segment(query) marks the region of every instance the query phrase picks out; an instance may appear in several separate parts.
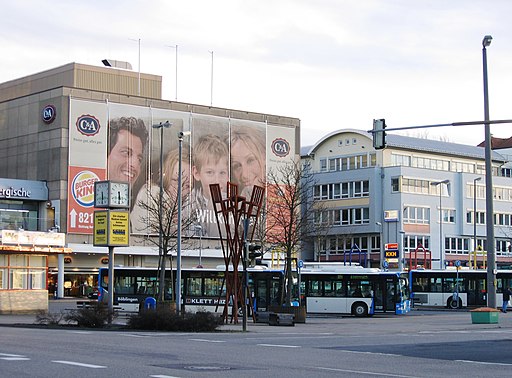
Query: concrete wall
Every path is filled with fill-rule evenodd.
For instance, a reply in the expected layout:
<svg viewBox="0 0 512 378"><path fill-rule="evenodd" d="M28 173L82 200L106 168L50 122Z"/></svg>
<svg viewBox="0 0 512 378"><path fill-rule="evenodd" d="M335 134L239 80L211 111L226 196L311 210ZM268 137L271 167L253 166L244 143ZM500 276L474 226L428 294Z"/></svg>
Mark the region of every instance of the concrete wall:
<svg viewBox="0 0 512 378"><path fill-rule="evenodd" d="M0 314L25 313L35 313L41 310L48 311L48 290L0 290Z"/></svg>

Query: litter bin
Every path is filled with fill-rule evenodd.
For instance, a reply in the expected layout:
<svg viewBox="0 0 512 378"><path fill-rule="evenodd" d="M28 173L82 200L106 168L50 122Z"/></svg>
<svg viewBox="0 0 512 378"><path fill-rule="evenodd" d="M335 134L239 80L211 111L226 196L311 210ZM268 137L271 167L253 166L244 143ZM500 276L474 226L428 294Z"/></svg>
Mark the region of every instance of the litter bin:
<svg viewBox="0 0 512 378"><path fill-rule="evenodd" d="M154 310L156 309L156 299L152 297L147 297L144 302L144 309L149 310L149 309Z"/></svg>

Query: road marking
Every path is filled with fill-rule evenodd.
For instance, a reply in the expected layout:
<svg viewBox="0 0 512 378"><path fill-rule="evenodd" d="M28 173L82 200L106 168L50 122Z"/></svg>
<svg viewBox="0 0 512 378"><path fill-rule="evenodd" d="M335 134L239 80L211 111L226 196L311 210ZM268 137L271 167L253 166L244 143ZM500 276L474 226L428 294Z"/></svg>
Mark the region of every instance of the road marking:
<svg viewBox="0 0 512 378"><path fill-rule="evenodd" d="M70 361L69 361L56 360L51 362L57 363L70 365L83 367L99 369L97 368L106 368L106 366L96 365L82 363Z"/></svg>
<svg viewBox="0 0 512 378"><path fill-rule="evenodd" d="M0 353L0 358L1 360L10 361L22 361L29 360L31 359L23 355L12 354Z"/></svg>
<svg viewBox="0 0 512 378"><path fill-rule="evenodd" d="M289 348L300 348L300 346L293 345L289 345L271 344L257 344L258 346L271 347Z"/></svg>
<svg viewBox="0 0 512 378"><path fill-rule="evenodd" d="M90 334L93 332L91 331L68 331L69 333L80 334Z"/></svg>
<svg viewBox="0 0 512 378"><path fill-rule="evenodd" d="M214 343L224 343L227 341L217 340L200 339L188 339L191 341L203 342Z"/></svg>
<svg viewBox="0 0 512 378"><path fill-rule="evenodd" d="M176 376L161 375L150 375L150 377L157 378L181 378Z"/></svg>
<svg viewBox="0 0 512 378"><path fill-rule="evenodd" d="M463 360L455 360L456 362L473 363L475 364L490 365L509 366L512 366L512 364L506 363L485 362L481 361Z"/></svg>
<svg viewBox="0 0 512 378"><path fill-rule="evenodd" d="M413 376L403 375L388 373L381 373L365 371L351 370L334 368L320 367L316 367L316 369L323 370L342 372L357 374L371 375L382 376L390 377L405 378L417 378L419 377Z"/></svg>
<svg viewBox="0 0 512 378"><path fill-rule="evenodd" d="M120 334L126 337L142 338L150 337L148 335L144 335L130 334Z"/></svg>
<svg viewBox="0 0 512 378"><path fill-rule="evenodd" d="M404 356L400 354L386 353L380 352L360 351L349 350L341 349L336 350L340 352L341 352L357 354L365 354L374 355L387 356L398 357L402 357Z"/></svg>

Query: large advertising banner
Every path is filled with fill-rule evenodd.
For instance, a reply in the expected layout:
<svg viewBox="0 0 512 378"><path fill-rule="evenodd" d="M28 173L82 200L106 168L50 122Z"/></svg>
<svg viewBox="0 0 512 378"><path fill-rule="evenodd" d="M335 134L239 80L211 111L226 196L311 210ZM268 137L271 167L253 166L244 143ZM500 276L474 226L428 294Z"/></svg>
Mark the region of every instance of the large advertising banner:
<svg viewBox="0 0 512 378"><path fill-rule="evenodd" d="M151 126L149 130L149 136L147 150L147 156L145 160L146 170L141 186L137 185L132 192L132 209L130 217L131 229L132 234L158 234L158 221L155 217L155 211L149 211L150 207L155 205L158 201L160 188L160 180L162 180L162 189L164 194L168 194L167 198L177 198L178 180L178 165L179 152L178 133L182 131L189 131L190 116L188 113L171 111L162 109L151 109ZM182 184L185 210L189 208L188 200L190 195L191 180L190 149L190 136L183 138L182 151ZM160 172L160 163L162 163L162 172ZM189 211L184 214L189 215Z"/></svg>
<svg viewBox="0 0 512 378"><path fill-rule="evenodd" d="M272 180L267 187L267 241L278 244L284 240L283 233L287 229L295 227L287 220L291 219L290 206L283 198L284 196L289 198L295 194L295 188L288 186L295 177L293 170L295 168L289 164L295 160L295 130L292 128L273 126L267 126L267 158L268 170L271 171Z"/></svg>
<svg viewBox="0 0 512 378"><path fill-rule="evenodd" d="M85 101L70 99L69 137L68 195L67 220L67 233L92 234L93 230L94 181L104 180L106 176L107 121L107 107L105 103Z"/></svg>
<svg viewBox="0 0 512 378"><path fill-rule="evenodd" d="M184 135L182 145L182 189L184 209L183 216L188 218L183 223L188 225L183 231L186 236L218 237L218 229L210 195L209 184L218 182L225 193L228 180L237 184L241 195L250 197L254 185L265 186L268 170L284 165L295 158L295 128L268 126L263 122L236 120L225 117L211 116L131 105L77 100L71 100L70 107L68 210L68 233L93 234L94 181L106 179L130 183L131 201L130 216L131 234L158 234L158 220L151 218L148 206L154 205L161 186L164 192L176 196L178 185L179 146L177 133L191 131Z"/></svg>

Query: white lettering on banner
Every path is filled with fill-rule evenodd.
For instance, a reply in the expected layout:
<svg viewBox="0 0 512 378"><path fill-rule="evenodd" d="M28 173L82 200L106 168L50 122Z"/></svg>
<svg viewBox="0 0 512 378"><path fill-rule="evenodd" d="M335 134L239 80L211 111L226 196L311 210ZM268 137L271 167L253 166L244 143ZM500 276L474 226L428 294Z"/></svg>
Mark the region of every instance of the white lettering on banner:
<svg viewBox="0 0 512 378"><path fill-rule="evenodd" d="M15 197L30 198L31 192L23 188L16 189L12 186L8 188L0 188L0 196L8 198Z"/></svg>
<svg viewBox="0 0 512 378"><path fill-rule="evenodd" d="M223 305L226 303L225 299L211 298L185 298L185 303L189 305Z"/></svg>

